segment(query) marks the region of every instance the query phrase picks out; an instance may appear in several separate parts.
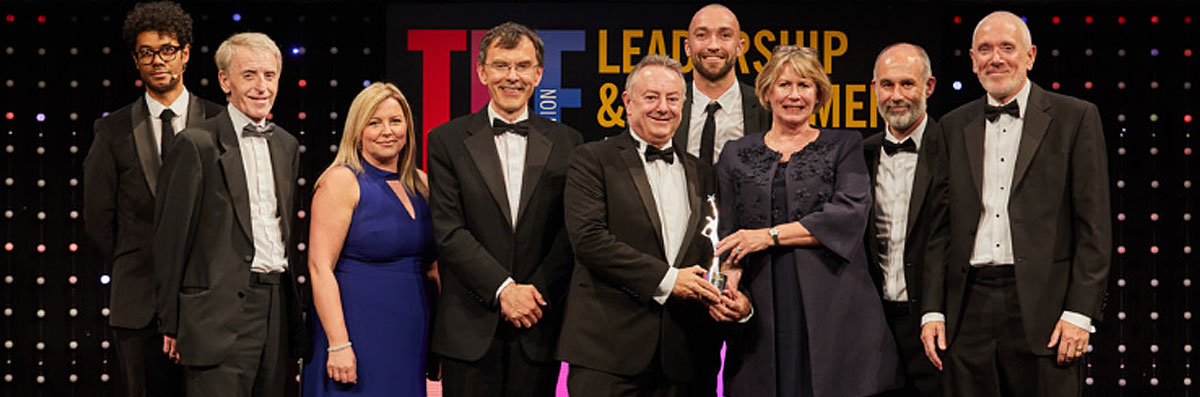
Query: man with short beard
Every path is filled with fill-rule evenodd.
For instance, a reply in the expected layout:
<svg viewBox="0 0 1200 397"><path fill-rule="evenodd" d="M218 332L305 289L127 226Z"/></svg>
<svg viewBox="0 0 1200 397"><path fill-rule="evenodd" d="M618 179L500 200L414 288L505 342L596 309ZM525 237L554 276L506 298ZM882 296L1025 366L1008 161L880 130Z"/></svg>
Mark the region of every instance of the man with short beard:
<svg viewBox="0 0 1200 397"><path fill-rule="evenodd" d="M897 344L906 375L905 387L897 394L907 396L932 396L941 394L939 372L925 357L920 340L920 314L916 307L922 282L921 264L930 229L927 193L930 187L930 157L936 155L940 132L937 122L926 114L926 100L933 93L936 81L932 74L929 57L922 47L907 43L895 43L882 50L875 61L872 84L878 99L878 110L886 122L885 130L865 138L863 143L874 199L867 227L865 246L872 265L868 268L882 298L884 311Z"/></svg>
<svg viewBox="0 0 1200 397"><path fill-rule="evenodd" d="M180 371L163 352L164 339L158 331L155 313L156 292L150 248L152 244L156 182L164 155L178 132L220 112L222 108L215 103L199 98L184 88L182 76L189 58L192 39L192 19L176 3L165 1L139 4L126 16L122 34L131 51L133 63L146 91L133 102L96 121L94 125L94 140L84 163L84 197L85 227L103 261L110 262L112 278L109 322L113 330L116 353L118 396L176 395L180 393Z"/></svg>
<svg viewBox="0 0 1200 397"><path fill-rule="evenodd" d="M1111 218L1106 144L1097 107L1090 102L1046 91L1027 78L1038 52L1026 23L1014 13L997 11L982 19L975 29L970 52L973 69L987 94L943 116L941 156L934 156L932 191L932 233L925 259L925 283L922 289L922 340L927 359L945 370L947 396L1068 396L1081 395L1081 361L1095 328L1092 322L1101 318L1111 256Z"/></svg>
<svg viewBox="0 0 1200 397"><path fill-rule="evenodd" d="M715 164L725 143L740 138L748 133L765 131L770 125L770 111L761 107L752 86L738 81L734 68L745 47L737 17L729 8L719 4L709 4L695 13L689 25L688 37L685 41L685 51L692 61L692 83L687 86L680 124L675 134L674 143L702 161L711 164Z"/></svg>

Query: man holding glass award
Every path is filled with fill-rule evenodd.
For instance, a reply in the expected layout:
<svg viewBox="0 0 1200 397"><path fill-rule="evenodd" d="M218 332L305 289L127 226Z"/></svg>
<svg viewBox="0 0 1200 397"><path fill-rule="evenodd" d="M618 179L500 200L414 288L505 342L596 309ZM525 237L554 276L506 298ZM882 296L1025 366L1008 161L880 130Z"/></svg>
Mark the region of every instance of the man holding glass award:
<svg viewBox="0 0 1200 397"><path fill-rule="evenodd" d="M704 199L715 187L710 167L670 142L679 123L686 90L678 61L654 54L644 58L627 78L623 101L628 113L629 131L609 139L582 145L574 153L568 171L564 195L566 228L578 263L574 271L557 357L571 364L567 385L572 396L611 395L697 395L694 362L697 350L704 348L695 334L715 324L708 312L722 303L722 291L705 278L712 263L712 244L702 233L709 206Z"/></svg>

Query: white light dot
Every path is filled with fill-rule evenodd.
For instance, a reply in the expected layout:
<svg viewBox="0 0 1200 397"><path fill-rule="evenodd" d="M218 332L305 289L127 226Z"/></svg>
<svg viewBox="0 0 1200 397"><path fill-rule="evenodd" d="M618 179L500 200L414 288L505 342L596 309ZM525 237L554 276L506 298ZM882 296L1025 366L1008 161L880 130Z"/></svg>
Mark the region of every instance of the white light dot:
<svg viewBox="0 0 1200 397"><path fill-rule="evenodd" d="M1125 155L1126 153L1126 148L1122 147L1121 146L1118 150L1118 154L1121 155Z"/></svg>
<svg viewBox="0 0 1200 397"><path fill-rule="evenodd" d="M1151 81L1150 86L1151 89L1157 89L1159 86L1158 82L1156 81Z"/></svg>
<svg viewBox="0 0 1200 397"><path fill-rule="evenodd" d="M1159 349L1158 345L1156 344L1151 344L1150 347L1150 352L1153 353L1157 353Z"/></svg>
<svg viewBox="0 0 1200 397"><path fill-rule="evenodd" d="M39 318L44 318L45 316L45 310L43 309L38 309L36 313L36 316Z"/></svg>
<svg viewBox="0 0 1200 397"><path fill-rule="evenodd" d="M336 112L330 112L329 116L331 120L335 120L338 119L338 113Z"/></svg>
<svg viewBox="0 0 1200 397"><path fill-rule="evenodd" d="M43 179L38 179L36 185L40 188L45 187L45 180Z"/></svg>
<svg viewBox="0 0 1200 397"><path fill-rule="evenodd" d="M1117 313L1117 316L1119 320L1124 320L1126 317L1126 313L1123 311L1121 311Z"/></svg>
<svg viewBox="0 0 1200 397"><path fill-rule="evenodd" d="M15 149L16 148L12 145L6 145L5 149L7 153L13 153Z"/></svg>
<svg viewBox="0 0 1200 397"><path fill-rule="evenodd" d="M79 215L78 211L74 210L73 210L69 212L69 215L70 219L77 219Z"/></svg>
<svg viewBox="0 0 1200 397"><path fill-rule="evenodd" d="M78 342L73 340L68 343L68 347L72 350L74 350L78 348Z"/></svg>
<svg viewBox="0 0 1200 397"><path fill-rule="evenodd" d="M1190 221L1191 219L1191 214L1189 213L1184 213L1183 218L1184 221Z"/></svg>
<svg viewBox="0 0 1200 397"><path fill-rule="evenodd" d="M306 145L301 144L301 145L298 146L298 150L301 154L305 153L307 149Z"/></svg>
<svg viewBox="0 0 1200 397"><path fill-rule="evenodd" d="M209 51L209 47L206 45L204 45L200 47L201 54L202 53L208 53Z"/></svg>
<svg viewBox="0 0 1200 397"><path fill-rule="evenodd" d="M335 79L331 79L329 82L330 87L337 87L338 85L338 81Z"/></svg>
<svg viewBox="0 0 1200 397"><path fill-rule="evenodd" d="M1156 122L1158 119L1158 115L1154 113L1152 113L1149 118L1151 122Z"/></svg>
<svg viewBox="0 0 1200 397"><path fill-rule="evenodd" d="M42 89L46 88L46 82L44 81L38 81L37 83L37 87L40 89Z"/></svg>
<svg viewBox="0 0 1200 397"><path fill-rule="evenodd" d="M1051 55L1054 57L1055 57L1059 56L1060 52L1058 49L1054 49L1051 51Z"/></svg>
<svg viewBox="0 0 1200 397"><path fill-rule="evenodd" d="M1118 49L1117 54L1121 57L1125 56L1126 53L1124 49Z"/></svg>
<svg viewBox="0 0 1200 397"><path fill-rule="evenodd" d="M7 186L11 186L15 183L14 182L13 178L9 177L5 179L5 183Z"/></svg>
<svg viewBox="0 0 1200 397"><path fill-rule="evenodd" d="M201 86L208 86L209 82L210 81L206 78L201 78L200 82Z"/></svg>
<svg viewBox="0 0 1200 397"><path fill-rule="evenodd" d="M1184 188L1186 189L1190 189L1191 185L1191 181L1189 180L1185 180L1183 184Z"/></svg>
<svg viewBox="0 0 1200 397"><path fill-rule="evenodd" d="M4 378L7 383L11 383L13 380L14 379L12 374L5 374Z"/></svg>
<svg viewBox="0 0 1200 397"><path fill-rule="evenodd" d="M45 380L45 379L44 375L38 375L36 378L36 383L41 384L43 384Z"/></svg>
<svg viewBox="0 0 1200 397"><path fill-rule="evenodd" d="M1158 150L1157 147L1151 147L1149 151L1150 154L1152 155L1156 155L1158 154Z"/></svg>
<svg viewBox="0 0 1200 397"><path fill-rule="evenodd" d="M305 251L307 247L305 243L302 242L297 244L297 249L300 251Z"/></svg>
<svg viewBox="0 0 1200 397"><path fill-rule="evenodd" d="M1125 82L1121 81L1117 83L1117 88L1121 90L1125 89L1126 85Z"/></svg>
<svg viewBox="0 0 1200 397"><path fill-rule="evenodd" d="M78 119L78 114L75 112L71 112L68 117L69 117L70 120L74 121Z"/></svg>
<svg viewBox="0 0 1200 397"><path fill-rule="evenodd" d="M4 343L5 348L8 349L12 349L14 345L13 341L11 340L6 340Z"/></svg>
<svg viewBox="0 0 1200 397"><path fill-rule="evenodd" d="M1186 320L1190 320L1192 316L1191 312L1189 311L1185 311L1183 314L1183 318Z"/></svg>
<svg viewBox="0 0 1200 397"><path fill-rule="evenodd" d="M1186 386L1190 386L1192 385L1192 381L1190 377L1185 377L1183 380L1183 384Z"/></svg>
<svg viewBox="0 0 1200 397"><path fill-rule="evenodd" d="M108 87L111 85L111 81L107 79L103 79L101 83L103 87Z"/></svg>
<svg viewBox="0 0 1200 397"><path fill-rule="evenodd" d="M334 46L335 47L330 47L329 53L332 55L336 55L338 52L338 47Z"/></svg>
<svg viewBox="0 0 1200 397"><path fill-rule="evenodd" d="M46 216L45 213L46 212L40 211L37 214L37 219L40 220L44 220Z"/></svg>
<svg viewBox="0 0 1200 397"><path fill-rule="evenodd" d="M105 374L102 374L100 378L101 380L101 382L108 382L110 377L109 376L106 372Z"/></svg>
<svg viewBox="0 0 1200 397"><path fill-rule="evenodd" d="M308 183L307 182L306 178L302 177L301 177L297 179L297 184L300 186L304 186Z"/></svg>
<svg viewBox="0 0 1200 397"><path fill-rule="evenodd" d="M12 55L14 52L14 48L10 46L8 47L6 47L6 54L8 55Z"/></svg>
<svg viewBox="0 0 1200 397"><path fill-rule="evenodd" d="M104 308L102 308L101 312L102 316L106 317L109 316L110 312L110 309L106 307Z"/></svg>
<svg viewBox="0 0 1200 397"><path fill-rule="evenodd" d="M70 178L68 181L69 186L70 186L74 187L78 185L78 179L76 178Z"/></svg>
<svg viewBox="0 0 1200 397"><path fill-rule="evenodd" d="M1124 114L1120 114L1117 116L1117 120L1120 122L1124 122L1126 118Z"/></svg>
<svg viewBox="0 0 1200 397"><path fill-rule="evenodd" d="M302 275L298 275L300 276L297 276L297 281L298 283L303 284L307 282L306 276Z"/></svg>
<svg viewBox="0 0 1200 397"><path fill-rule="evenodd" d="M69 54L72 55L77 55L78 53L78 48L74 47L73 47L69 49Z"/></svg>
<svg viewBox="0 0 1200 397"><path fill-rule="evenodd" d="M4 279L5 283L11 285L14 281L14 279L12 275L6 275Z"/></svg>
<svg viewBox="0 0 1200 397"><path fill-rule="evenodd" d="M370 55L371 51L372 50L368 47L364 47L362 51L363 53L363 55Z"/></svg>
<svg viewBox="0 0 1200 397"><path fill-rule="evenodd" d="M69 377L69 382L74 383L76 383L78 380L78 375L76 374L71 374Z"/></svg>
<svg viewBox="0 0 1200 397"><path fill-rule="evenodd" d="M36 350L40 350L38 351L44 350L45 346L44 342L40 341L38 342L37 342L35 346Z"/></svg>
<svg viewBox="0 0 1200 397"><path fill-rule="evenodd" d="M332 144L329 149L331 153L336 153L338 149L338 145L334 144Z"/></svg>
<svg viewBox="0 0 1200 397"><path fill-rule="evenodd" d="M1184 347L1184 352L1189 353L1193 352L1192 351L1192 345L1190 344L1185 344Z"/></svg>
<svg viewBox="0 0 1200 397"><path fill-rule="evenodd" d="M107 46L106 46L102 48L101 52L106 55L110 54L111 50L111 48Z"/></svg>
<svg viewBox="0 0 1200 397"><path fill-rule="evenodd" d="M45 48L38 48L37 53L39 56L43 56L47 53L46 52Z"/></svg>
<svg viewBox="0 0 1200 397"><path fill-rule="evenodd" d="M4 313L5 317L11 317L13 314L14 313L12 308L7 307L4 309Z"/></svg>
<svg viewBox="0 0 1200 397"><path fill-rule="evenodd" d="M36 284L39 285L44 285L45 281L45 280L44 276L38 276L35 280Z"/></svg>
<svg viewBox="0 0 1200 397"><path fill-rule="evenodd" d="M1156 287L1159 285L1159 281L1155 278L1153 279L1151 279L1150 282L1151 287Z"/></svg>
<svg viewBox="0 0 1200 397"><path fill-rule="evenodd" d="M1183 252L1186 254L1190 254L1192 250L1190 245L1187 245L1183 247Z"/></svg>
<svg viewBox="0 0 1200 397"><path fill-rule="evenodd" d="M1085 379L1085 383L1090 386L1094 384L1094 380L1092 377L1088 377L1086 378Z"/></svg>
<svg viewBox="0 0 1200 397"><path fill-rule="evenodd" d="M1121 278L1117 280L1117 285L1120 287L1124 287L1126 283L1126 280L1122 278Z"/></svg>
<svg viewBox="0 0 1200 397"><path fill-rule="evenodd" d="M1126 386L1127 381L1123 378L1121 378L1118 380L1118 384L1121 388L1122 387Z"/></svg>
<svg viewBox="0 0 1200 397"><path fill-rule="evenodd" d="M68 313L70 317L76 317L78 314L78 309L76 308L73 308L69 309Z"/></svg>
<svg viewBox="0 0 1200 397"><path fill-rule="evenodd" d="M1157 320L1159 316L1158 313L1159 312L1154 311L1152 312L1151 312L1149 316L1151 320Z"/></svg>
<svg viewBox="0 0 1200 397"><path fill-rule="evenodd" d="M1192 85L1190 81L1185 81L1183 85L1184 89L1189 91Z"/></svg>
<svg viewBox="0 0 1200 397"><path fill-rule="evenodd" d="M69 86L72 88L77 88L78 86L79 85L77 80L72 80L69 82Z"/></svg>
<svg viewBox="0 0 1200 397"><path fill-rule="evenodd" d="M9 79L5 83L7 87L11 88L13 87L15 83L13 80Z"/></svg>
<svg viewBox="0 0 1200 397"><path fill-rule="evenodd" d="M1185 287L1190 287L1191 283L1191 282L1190 278L1185 278L1184 280L1183 278L1182 285Z"/></svg>
<svg viewBox="0 0 1200 397"><path fill-rule="evenodd" d="M1151 386L1157 386L1159 382L1157 377L1152 377L1149 382Z"/></svg>
<svg viewBox="0 0 1200 397"><path fill-rule="evenodd" d="M101 343L101 348L104 349L108 349L110 346L110 342L107 340L103 340Z"/></svg>
<svg viewBox="0 0 1200 397"><path fill-rule="evenodd" d="M1155 189L1159 187L1159 182L1156 180L1152 180L1150 186L1152 187L1150 188L1155 188Z"/></svg>
<svg viewBox="0 0 1200 397"><path fill-rule="evenodd" d="M1126 351L1126 346L1123 344L1119 344L1117 347L1118 352L1123 353L1127 352Z"/></svg>

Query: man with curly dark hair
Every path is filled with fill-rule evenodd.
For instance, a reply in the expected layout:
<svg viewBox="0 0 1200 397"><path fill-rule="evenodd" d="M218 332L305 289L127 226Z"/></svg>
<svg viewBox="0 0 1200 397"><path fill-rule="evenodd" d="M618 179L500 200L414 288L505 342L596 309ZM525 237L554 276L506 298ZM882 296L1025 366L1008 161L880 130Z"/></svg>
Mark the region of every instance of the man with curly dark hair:
<svg viewBox="0 0 1200 397"><path fill-rule="evenodd" d="M192 19L175 2L162 1L138 4L126 17L122 35L131 51L133 63L146 90L144 95L94 124L94 140L85 162L85 226L102 260L111 263L112 284L109 321L113 330L119 373L117 377L118 396L157 396L182 394L180 369L164 354L168 340L157 331L155 275L150 252L154 221L154 193L162 158L173 141L175 132L220 112L222 108L187 91L182 83L182 76L189 58L192 39Z"/></svg>

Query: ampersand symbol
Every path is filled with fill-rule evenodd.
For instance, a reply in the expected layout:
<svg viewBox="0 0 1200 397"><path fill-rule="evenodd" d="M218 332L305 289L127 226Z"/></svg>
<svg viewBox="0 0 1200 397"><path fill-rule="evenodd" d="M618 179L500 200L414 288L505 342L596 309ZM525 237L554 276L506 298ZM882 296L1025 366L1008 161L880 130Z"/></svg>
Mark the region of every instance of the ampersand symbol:
<svg viewBox="0 0 1200 397"><path fill-rule="evenodd" d="M599 94L601 101L601 106L597 113L597 121L602 127L609 128L616 126L621 127L625 127L625 122L621 116L623 112L623 106L619 105L614 109L612 105L618 97L618 90L616 85L612 83L606 83L601 86Z"/></svg>

